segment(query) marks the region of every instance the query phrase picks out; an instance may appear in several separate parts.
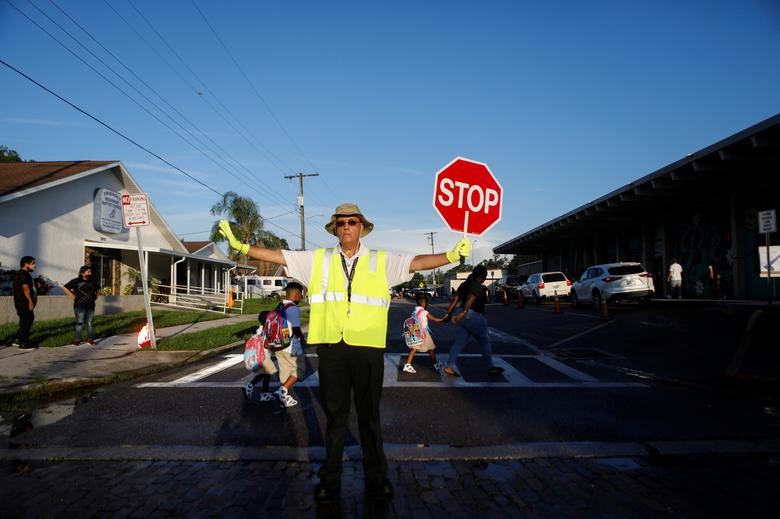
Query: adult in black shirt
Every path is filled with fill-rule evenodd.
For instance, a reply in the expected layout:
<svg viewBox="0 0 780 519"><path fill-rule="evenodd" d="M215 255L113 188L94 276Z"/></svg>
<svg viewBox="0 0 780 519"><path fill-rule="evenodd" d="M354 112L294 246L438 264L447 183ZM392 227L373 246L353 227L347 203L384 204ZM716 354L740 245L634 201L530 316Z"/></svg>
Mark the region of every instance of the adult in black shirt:
<svg viewBox="0 0 780 519"><path fill-rule="evenodd" d="M499 375L504 371L502 367L495 366L492 356L492 348L488 332L488 325L484 314L487 301L487 293L482 285L487 277L487 269L479 264L459 287L446 315L450 317L459 300L461 304L461 311L452 317L452 321L458 325L455 341L450 350L447 363L443 371L448 376L459 376L456 367L457 358L467 343L469 336L474 337L480 344L482 356L489 366L488 373L492 375Z"/></svg>
<svg viewBox="0 0 780 519"><path fill-rule="evenodd" d="M74 302L74 313L76 318L74 346L81 343L83 325L86 323L88 344L94 344L94 333L92 323L95 311L95 302L99 294L99 290L97 285L92 279L91 267L85 265L79 268L79 277L75 278L70 281L63 287L65 291Z"/></svg>
<svg viewBox="0 0 780 519"><path fill-rule="evenodd" d="M30 256L23 256L20 261L20 270L14 275L13 284L14 305L19 319L19 329L15 343L22 349L30 349L37 348L37 345L31 343L29 337L31 328L34 321L34 309L37 303L37 294L31 273L33 272L36 266L36 259Z"/></svg>

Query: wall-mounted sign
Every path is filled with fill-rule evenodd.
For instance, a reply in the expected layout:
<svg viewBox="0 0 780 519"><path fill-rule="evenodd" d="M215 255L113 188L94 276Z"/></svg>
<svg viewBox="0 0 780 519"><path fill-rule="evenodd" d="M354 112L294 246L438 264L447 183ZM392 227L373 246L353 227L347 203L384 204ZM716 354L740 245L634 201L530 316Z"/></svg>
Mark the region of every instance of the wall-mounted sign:
<svg viewBox="0 0 780 519"><path fill-rule="evenodd" d="M121 201L121 195L117 192L103 188L99 188L95 194L93 202L93 226L97 231L105 233L120 233L125 230L123 225Z"/></svg>

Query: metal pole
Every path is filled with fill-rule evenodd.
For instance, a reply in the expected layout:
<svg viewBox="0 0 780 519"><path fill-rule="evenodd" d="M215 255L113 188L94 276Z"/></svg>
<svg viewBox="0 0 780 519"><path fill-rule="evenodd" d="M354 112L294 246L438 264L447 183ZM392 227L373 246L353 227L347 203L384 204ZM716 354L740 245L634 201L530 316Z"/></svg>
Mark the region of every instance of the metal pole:
<svg viewBox="0 0 780 519"><path fill-rule="evenodd" d="M149 290L147 282L148 277L146 267L145 254L143 250L141 238L141 231L140 226L135 226L138 245L139 259L139 263L142 279L144 301L147 319L147 323L150 332L151 344L152 349L156 349L156 341L151 309Z"/></svg>
<svg viewBox="0 0 780 519"><path fill-rule="evenodd" d="M303 178L308 177L319 176L319 174L307 174L299 173L296 175L285 176L284 178L288 179L292 179L297 177L299 180L299 188L298 205L300 209L301 240L301 250L305 250L305 226L304 203Z"/></svg>
<svg viewBox="0 0 780 519"><path fill-rule="evenodd" d="M770 251L770 241L768 232L765 233L766 247L766 266L767 270L768 290L768 305L771 306L772 304L772 296L773 288L771 278L771 274Z"/></svg>

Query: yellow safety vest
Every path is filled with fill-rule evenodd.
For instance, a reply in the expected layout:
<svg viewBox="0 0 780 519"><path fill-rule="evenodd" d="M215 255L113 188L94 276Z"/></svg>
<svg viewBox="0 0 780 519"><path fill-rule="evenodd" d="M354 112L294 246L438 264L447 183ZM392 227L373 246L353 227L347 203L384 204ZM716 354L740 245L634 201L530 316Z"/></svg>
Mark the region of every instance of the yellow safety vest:
<svg viewBox="0 0 780 519"><path fill-rule="evenodd" d="M340 253L337 248L331 249L315 249L313 268L308 290L310 306L309 324L307 342L314 344L334 344L342 340L349 345L382 348L386 347L387 319L390 298L386 274L386 251L370 251L357 259L351 288L351 304L347 300L347 290Z"/></svg>

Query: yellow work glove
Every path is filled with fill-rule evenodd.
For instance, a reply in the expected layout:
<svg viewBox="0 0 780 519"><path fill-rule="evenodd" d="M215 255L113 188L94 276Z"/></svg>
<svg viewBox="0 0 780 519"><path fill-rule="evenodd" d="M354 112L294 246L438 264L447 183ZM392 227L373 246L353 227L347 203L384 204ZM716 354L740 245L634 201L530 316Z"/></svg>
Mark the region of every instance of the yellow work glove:
<svg viewBox="0 0 780 519"><path fill-rule="evenodd" d="M464 237L460 240L457 243L451 250L447 251L446 256L449 262L452 263L458 261L460 257L467 258L470 254L470 243L469 239Z"/></svg>
<svg viewBox="0 0 780 519"><path fill-rule="evenodd" d="M249 243L243 243L235 237L227 220L219 220L219 231L221 235L225 237L228 242L230 247L238 251L242 255L246 255L250 247Z"/></svg>

